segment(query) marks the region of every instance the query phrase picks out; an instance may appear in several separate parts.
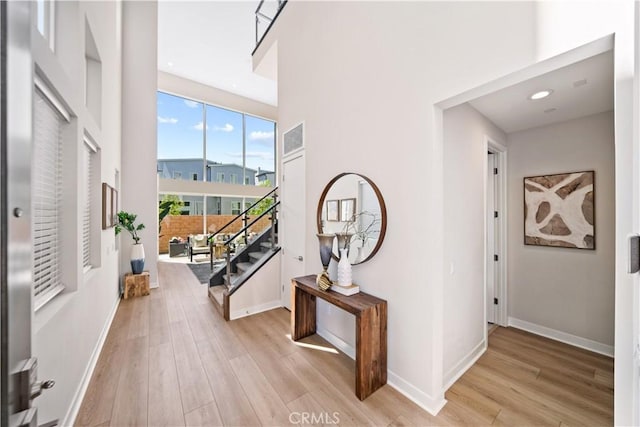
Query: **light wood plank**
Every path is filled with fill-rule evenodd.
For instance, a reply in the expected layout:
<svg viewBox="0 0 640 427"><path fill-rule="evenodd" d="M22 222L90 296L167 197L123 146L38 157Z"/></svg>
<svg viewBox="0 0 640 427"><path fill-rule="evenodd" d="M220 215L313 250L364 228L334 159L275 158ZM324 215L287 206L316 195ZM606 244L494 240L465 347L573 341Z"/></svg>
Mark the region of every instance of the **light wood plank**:
<svg viewBox="0 0 640 427"><path fill-rule="evenodd" d="M170 327L177 369L182 405L185 413L193 410L210 403L213 401L213 396L203 367L201 361L200 356L186 321L171 323Z"/></svg>
<svg viewBox="0 0 640 427"><path fill-rule="evenodd" d="M148 376L149 378L149 355L148 336L129 339L127 343L127 347L122 370L120 372L117 392L114 404L113 413L110 421L111 425L118 426L136 426L147 425L147 410L149 387Z"/></svg>
<svg viewBox="0 0 640 427"><path fill-rule="evenodd" d="M243 389L233 371L230 363L226 356L215 340L210 340L206 341L201 341L197 344L201 357L203 361L207 376L209 378L212 389L224 425L239 426L250 426L259 424L258 418Z"/></svg>
<svg viewBox="0 0 640 427"><path fill-rule="evenodd" d="M267 379L262 373L249 354L229 360L235 374L243 388L259 420L262 425L287 425L289 422L289 411Z"/></svg>
<svg viewBox="0 0 640 427"><path fill-rule="evenodd" d="M225 425L245 426L270 425L289 425L291 412L339 416L340 425L371 425L382 426L537 425L544 426L575 425L600 426L613 424L613 359L514 329L495 328L490 336L489 349L445 394L449 402L435 418L388 385L382 387L361 403L354 394L354 362L316 334L306 338L301 343L316 345L329 351L300 346L288 339L290 312L278 309L226 323L208 300L206 286L199 284L186 265L162 263L158 265L160 286L148 296L121 301L76 420L76 425L88 426ZM314 424L320 425L328 419L316 418Z"/></svg>
<svg viewBox="0 0 640 427"><path fill-rule="evenodd" d="M215 403L211 403L186 414L185 415L186 426L195 427L223 426L223 423L217 407Z"/></svg>
<svg viewBox="0 0 640 427"><path fill-rule="evenodd" d="M171 342L151 347L150 346L149 369L149 394L148 419L149 425L156 426L174 426L183 425L185 421L183 412L176 368L176 363Z"/></svg>

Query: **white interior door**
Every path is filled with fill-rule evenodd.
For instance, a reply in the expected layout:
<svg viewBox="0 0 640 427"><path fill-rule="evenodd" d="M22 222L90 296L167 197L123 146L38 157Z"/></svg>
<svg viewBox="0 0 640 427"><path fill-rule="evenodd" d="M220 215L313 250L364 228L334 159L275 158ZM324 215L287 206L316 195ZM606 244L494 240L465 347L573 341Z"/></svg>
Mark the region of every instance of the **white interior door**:
<svg viewBox="0 0 640 427"><path fill-rule="evenodd" d="M293 157L283 161L283 175L281 183L281 212L279 218L279 228L281 236L282 258L282 272L281 276L282 284L282 303L284 307L291 309L291 279L304 275L304 247L305 221L304 217L305 205L305 166L303 154L298 153Z"/></svg>
<svg viewBox="0 0 640 427"><path fill-rule="evenodd" d="M487 206L486 217L487 228L486 233L487 254L486 259L486 302L487 322L492 323L496 323L496 306L494 302L496 295L496 261L494 257L497 253L496 248L496 220L494 212L496 212L495 193L495 180L494 169L496 165L495 159L496 155L492 153L488 153L487 164L486 205Z"/></svg>

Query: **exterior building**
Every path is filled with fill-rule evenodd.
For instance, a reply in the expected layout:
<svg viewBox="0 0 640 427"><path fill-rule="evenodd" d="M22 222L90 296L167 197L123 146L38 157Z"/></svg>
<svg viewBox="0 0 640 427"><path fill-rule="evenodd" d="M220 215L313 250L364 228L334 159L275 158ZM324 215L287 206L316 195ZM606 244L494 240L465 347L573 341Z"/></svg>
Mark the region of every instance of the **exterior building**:
<svg viewBox="0 0 640 427"><path fill-rule="evenodd" d="M244 168L240 165L231 163L227 164L219 163L210 160L206 160L206 174L203 173L203 159L191 159L159 159L157 169L160 177L166 179L178 179L185 180L202 181L205 175L205 181L232 184L256 185L256 170L249 168Z"/></svg>

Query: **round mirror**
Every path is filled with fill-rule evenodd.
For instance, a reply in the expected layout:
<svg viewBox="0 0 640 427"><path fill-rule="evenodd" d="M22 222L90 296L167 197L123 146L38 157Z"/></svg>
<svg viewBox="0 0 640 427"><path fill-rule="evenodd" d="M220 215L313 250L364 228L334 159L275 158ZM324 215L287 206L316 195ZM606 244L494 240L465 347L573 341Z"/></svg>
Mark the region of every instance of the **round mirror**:
<svg viewBox="0 0 640 427"><path fill-rule="evenodd" d="M367 177L354 173L342 173L331 180L324 189L320 198L317 210L317 223L318 233L339 235L334 239L333 258L337 260L340 255L338 249L347 246L349 262L353 265L365 262L372 258L378 251L383 241L386 231L387 220L385 203L377 186Z"/></svg>

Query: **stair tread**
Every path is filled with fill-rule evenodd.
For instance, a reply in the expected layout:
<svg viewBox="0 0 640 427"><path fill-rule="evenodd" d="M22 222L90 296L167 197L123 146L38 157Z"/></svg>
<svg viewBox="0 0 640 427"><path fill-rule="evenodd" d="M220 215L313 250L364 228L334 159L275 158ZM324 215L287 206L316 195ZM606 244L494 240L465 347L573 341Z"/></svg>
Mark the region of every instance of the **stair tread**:
<svg viewBox="0 0 640 427"><path fill-rule="evenodd" d="M209 291L210 295L214 297L213 298L221 307L223 304L223 296L225 288L225 286L214 286L209 289Z"/></svg>
<svg viewBox="0 0 640 427"><path fill-rule="evenodd" d="M237 269L245 271L253 266L253 264L249 262L240 262L236 264L236 267Z"/></svg>
<svg viewBox="0 0 640 427"><path fill-rule="evenodd" d="M248 254L250 258L259 259L260 259L264 256L265 252L251 252Z"/></svg>

